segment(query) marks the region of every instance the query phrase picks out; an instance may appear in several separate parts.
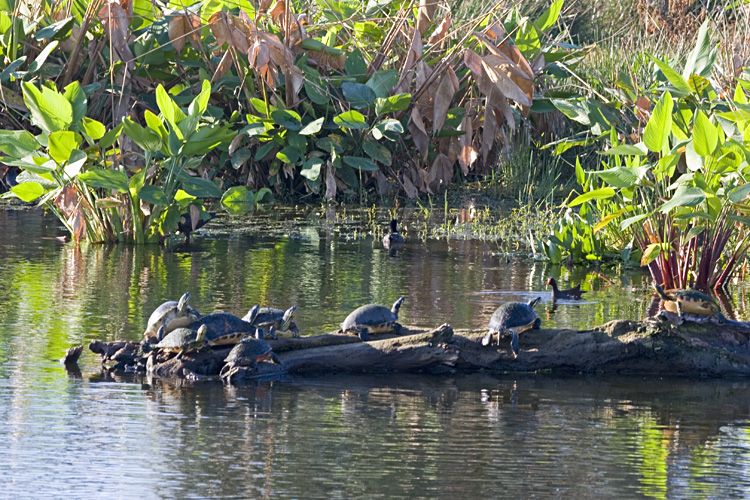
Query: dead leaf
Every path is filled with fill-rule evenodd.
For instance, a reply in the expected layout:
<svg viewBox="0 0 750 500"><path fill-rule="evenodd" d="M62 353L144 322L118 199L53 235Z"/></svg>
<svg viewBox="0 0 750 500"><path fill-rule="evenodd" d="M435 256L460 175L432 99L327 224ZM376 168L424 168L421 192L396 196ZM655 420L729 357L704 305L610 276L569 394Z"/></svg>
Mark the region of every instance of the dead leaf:
<svg viewBox="0 0 750 500"><path fill-rule="evenodd" d="M402 181L405 193L409 199L414 199L418 198L418 191L408 176L404 175Z"/></svg>
<svg viewBox="0 0 750 500"><path fill-rule="evenodd" d="M184 48L187 39L191 44L197 50L201 50L201 44L199 32L201 24L199 16L192 14L186 14L182 13L172 17L169 22L168 29L169 40L179 55Z"/></svg>
<svg viewBox="0 0 750 500"><path fill-rule="evenodd" d="M421 57L423 52L423 46L421 36L419 31L415 29L412 41L402 68L399 80L395 88L394 93L406 93L409 89L411 81L412 75L411 71L417 59Z"/></svg>
<svg viewBox="0 0 750 500"><path fill-rule="evenodd" d="M230 48L228 48L225 52L220 61L214 73L211 80L211 84L215 83L226 75L227 72L231 69L233 60Z"/></svg>
<svg viewBox="0 0 750 500"><path fill-rule="evenodd" d="M485 106L485 110L482 135L481 153L484 161L487 161L489 153L496 139L498 127L493 110L493 106ZM492 92L487 98L488 102L491 100Z"/></svg>
<svg viewBox="0 0 750 500"><path fill-rule="evenodd" d="M429 169L429 185L433 191L438 191L440 188L445 186L452 180L453 172L452 164L446 155L439 153L436 157Z"/></svg>
<svg viewBox="0 0 750 500"><path fill-rule="evenodd" d="M86 225L84 216L83 211L80 205L78 205L75 210L73 214L69 217L67 222L70 227L72 231L75 242L78 243L82 240L85 234L85 229Z"/></svg>
<svg viewBox="0 0 750 500"><path fill-rule="evenodd" d="M201 212L199 207L193 204L189 204L189 209L191 221L191 231L195 231L200 221L200 214Z"/></svg>
<svg viewBox="0 0 750 500"><path fill-rule="evenodd" d="M650 102L647 98L643 96L639 96L636 102L635 111L636 116L641 123L644 124L648 122L651 113L650 110Z"/></svg>
<svg viewBox="0 0 750 500"><path fill-rule="evenodd" d="M332 200L336 198L336 194L337 188L335 177L335 168L329 161L326 171L326 193L325 197Z"/></svg>
<svg viewBox="0 0 750 500"><path fill-rule="evenodd" d="M465 135L457 137L461 147L458 157L458 161L464 175L468 175L469 167L473 164L477 157L476 151L472 144L473 136L473 129L472 108L471 109L467 103L466 112L462 121L458 128L460 130L465 132Z"/></svg>
<svg viewBox="0 0 750 500"><path fill-rule="evenodd" d="M417 19L417 29L422 37L430 25L435 11L437 7L437 0L420 0L419 5Z"/></svg>
<svg viewBox="0 0 750 500"><path fill-rule="evenodd" d="M283 24L279 20L284 14L286 9L286 5L284 0L279 0L268 13L269 15L277 25Z"/></svg>
<svg viewBox="0 0 750 500"><path fill-rule="evenodd" d="M532 102L530 97L526 95L506 73L488 64L483 57L482 62L482 66L490 80L494 83L500 92L508 98L512 99L522 106L531 106Z"/></svg>
<svg viewBox="0 0 750 500"><path fill-rule="evenodd" d="M433 125L433 136L435 136L443 127L449 109L458 87L454 87L454 82L450 75L446 74L441 77L440 83L434 96Z"/></svg>
<svg viewBox="0 0 750 500"><path fill-rule="evenodd" d="M451 15L450 11L448 11L439 26L435 30L432 34L428 41L429 44L436 45L442 42L446 35L451 24Z"/></svg>
<svg viewBox="0 0 750 500"><path fill-rule="evenodd" d="M79 203L78 191L74 186L68 185L63 187L59 193L54 197L54 204L65 216L67 218L71 217Z"/></svg>
<svg viewBox="0 0 750 500"><path fill-rule="evenodd" d="M218 46L222 48L225 43L229 46L232 46L232 24L229 13L222 11L217 11L209 18L209 27L216 40Z"/></svg>
<svg viewBox="0 0 750 500"><path fill-rule="evenodd" d="M412 135L412 139L419 152L420 152L426 161L427 157L429 144L429 137L426 131L422 117L418 108L414 107L411 112L410 119L407 125L407 128Z"/></svg>
<svg viewBox="0 0 750 500"><path fill-rule="evenodd" d="M114 2L110 2L102 6L98 12L98 17L119 59L125 62L129 65L133 64L134 57L128 46L129 24L129 20L127 14L119 4Z"/></svg>

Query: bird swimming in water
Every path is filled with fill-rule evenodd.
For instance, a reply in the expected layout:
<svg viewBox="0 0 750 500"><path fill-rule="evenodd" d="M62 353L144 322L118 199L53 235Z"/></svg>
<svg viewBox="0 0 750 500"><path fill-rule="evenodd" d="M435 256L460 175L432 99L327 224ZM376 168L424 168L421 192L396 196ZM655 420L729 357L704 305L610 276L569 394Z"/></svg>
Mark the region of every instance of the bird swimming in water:
<svg viewBox="0 0 750 500"><path fill-rule="evenodd" d="M390 233L386 234L383 239L383 244L386 249L395 249L400 248L404 244L405 240L403 236L399 233L397 228L398 222L396 219L391 219L390 224Z"/></svg>

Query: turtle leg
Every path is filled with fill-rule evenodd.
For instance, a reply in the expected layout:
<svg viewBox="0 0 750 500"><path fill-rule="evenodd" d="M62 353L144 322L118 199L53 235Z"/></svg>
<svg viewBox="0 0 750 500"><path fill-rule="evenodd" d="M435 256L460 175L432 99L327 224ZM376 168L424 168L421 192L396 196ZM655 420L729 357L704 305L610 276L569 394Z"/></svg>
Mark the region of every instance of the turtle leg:
<svg viewBox="0 0 750 500"><path fill-rule="evenodd" d="M481 343L483 346L487 346L491 344L493 335L494 332L491 330L482 338Z"/></svg>
<svg viewBox="0 0 750 500"><path fill-rule="evenodd" d="M358 335L362 341L366 341L365 342L369 340L369 336L367 328L360 328L355 330Z"/></svg>
<svg viewBox="0 0 750 500"><path fill-rule="evenodd" d="M509 329L508 331L511 335L511 341L510 346L513 353L514 358L517 358L518 354L518 346L519 336L518 332L514 329Z"/></svg>
<svg viewBox="0 0 750 500"><path fill-rule="evenodd" d="M537 318L534 322L532 328L535 329L540 329L541 325L541 318Z"/></svg>
<svg viewBox="0 0 750 500"><path fill-rule="evenodd" d="M396 322L393 325L393 330L396 334L401 335L402 333L403 326L400 323Z"/></svg>
<svg viewBox="0 0 750 500"><path fill-rule="evenodd" d="M276 354L276 353L271 352L270 356L269 357L269 361L276 364L281 365L282 363L280 359Z"/></svg>
<svg viewBox="0 0 750 500"><path fill-rule="evenodd" d="M290 326L289 331L292 332L292 337L295 338L299 338L301 337L299 327L295 325L291 327Z"/></svg>

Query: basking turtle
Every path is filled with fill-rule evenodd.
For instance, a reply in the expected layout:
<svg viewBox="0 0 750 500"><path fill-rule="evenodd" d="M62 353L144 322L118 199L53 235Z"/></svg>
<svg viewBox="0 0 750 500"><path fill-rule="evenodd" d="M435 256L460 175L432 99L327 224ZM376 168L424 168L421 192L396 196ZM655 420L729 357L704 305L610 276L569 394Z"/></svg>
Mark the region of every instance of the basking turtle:
<svg viewBox="0 0 750 500"><path fill-rule="evenodd" d="M557 283L555 279L550 277L547 281L546 285L552 287L552 300L577 300L581 299L582 294L586 293L586 291L580 291L580 284L570 288L562 290L558 289Z"/></svg>
<svg viewBox="0 0 750 500"><path fill-rule="evenodd" d="M229 313L223 312L218 312L209 314L202 317L188 327L192 330L196 330L202 327L206 327L205 339L209 346L231 345L236 344L247 332L255 332L255 327L253 324L260 309L256 304L248 313L245 317L248 321L242 319Z"/></svg>
<svg viewBox="0 0 750 500"><path fill-rule="evenodd" d="M262 329L257 329L254 335L250 332L246 333L233 349L229 353L225 359L225 364L220 373L221 379L226 379L230 377L236 372L238 367L245 367L256 368L258 363L262 361L270 361L280 365L281 362L268 343L264 341L264 334Z"/></svg>
<svg viewBox="0 0 750 500"><path fill-rule="evenodd" d="M275 335L269 332L269 338L274 338L275 336L286 337L290 334L294 338L300 338L299 328L293 318L298 306L293 306L285 311L284 310L268 307L260 308L254 321L250 322L255 326L261 328L269 328L273 326L275 329ZM241 320L249 321L250 312Z"/></svg>
<svg viewBox="0 0 750 500"><path fill-rule="evenodd" d="M516 302L510 302L502 305L496 309L492 316L488 325L489 331L481 341L482 345L490 345L492 341L493 336L497 334L497 343L499 346L499 337L506 332L512 334L511 347L514 357L518 357L518 334L532 328L537 329L541 326L541 320L532 308L541 300L540 296L526 303Z"/></svg>
<svg viewBox="0 0 750 500"><path fill-rule="evenodd" d="M685 289L671 290L667 292L658 284L654 282L653 287L664 303L664 308L668 311L676 313L682 318L684 313L717 317L722 322L726 321L717 302L711 297L703 293L693 289Z"/></svg>
<svg viewBox="0 0 750 500"><path fill-rule="evenodd" d="M204 324L196 331L186 327L177 328L162 338L156 347L159 350L169 352L177 352L178 359L186 352L200 349L206 345L205 337L209 329ZM160 337L164 334L165 327L163 325L158 332Z"/></svg>
<svg viewBox="0 0 750 500"><path fill-rule="evenodd" d="M390 233L386 234L383 239L383 244L386 249L395 249L399 248L403 245L405 241L403 236L399 233L397 228L398 222L396 219L391 219L390 224Z"/></svg>
<svg viewBox="0 0 750 500"><path fill-rule="evenodd" d="M161 326L165 326L165 333L169 333L177 328L186 327L198 320L201 316L200 313L188 305L191 293L187 292L177 301L169 301L165 302L155 309L149 318L147 327L144 333L144 338L156 337Z"/></svg>
<svg viewBox="0 0 750 500"><path fill-rule="evenodd" d="M368 340L371 333L380 333L397 332L401 329L401 325L397 322L399 309L406 298L402 296L395 302L390 310L386 307L374 304L369 304L359 307L349 314L342 324L340 332L353 332L358 334L363 341Z"/></svg>

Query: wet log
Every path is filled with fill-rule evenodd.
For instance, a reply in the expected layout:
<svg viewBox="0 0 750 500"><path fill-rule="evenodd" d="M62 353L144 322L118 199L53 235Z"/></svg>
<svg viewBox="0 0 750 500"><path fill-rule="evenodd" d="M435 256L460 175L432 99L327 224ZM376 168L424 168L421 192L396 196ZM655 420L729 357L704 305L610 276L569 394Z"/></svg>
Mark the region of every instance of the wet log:
<svg viewBox="0 0 750 500"><path fill-rule="evenodd" d="M453 365L458 358L458 350L449 344L453 337L453 330L449 325L445 324L436 329L425 333L394 337L389 339L297 350L279 353L279 357L287 371L291 373L300 373L342 371L406 371Z"/></svg>
<svg viewBox="0 0 750 500"><path fill-rule="evenodd" d="M484 331L464 331L462 336L455 336L454 343L461 353L456 366L460 369L484 369L508 372L571 372L698 376L750 376L750 324L737 322L716 323L711 320L704 323L692 321L672 323L668 314L638 322L618 320L587 330L558 330L546 329L526 331L519 336L519 356L514 358L509 348L510 336L503 337L499 346L482 346L480 342Z"/></svg>
<svg viewBox="0 0 750 500"><path fill-rule="evenodd" d="M59 361L68 369L77 369L78 367L77 363L80 356L83 350L83 346L81 345L67 349L65 355Z"/></svg>

